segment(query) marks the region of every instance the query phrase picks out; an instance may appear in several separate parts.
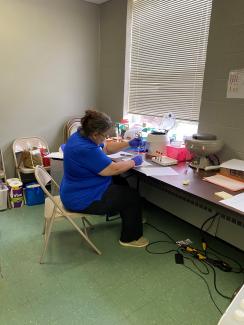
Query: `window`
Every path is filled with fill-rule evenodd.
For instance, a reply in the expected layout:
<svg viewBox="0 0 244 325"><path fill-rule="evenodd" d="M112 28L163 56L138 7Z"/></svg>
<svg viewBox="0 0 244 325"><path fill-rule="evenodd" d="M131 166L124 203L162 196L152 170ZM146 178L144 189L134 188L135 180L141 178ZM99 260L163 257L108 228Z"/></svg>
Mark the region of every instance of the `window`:
<svg viewBox="0 0 244 325"><path fill-rule="evenodd" d="M198 121L200 108L209 26L212 4L212 0L128 0L128 18L126 58L125 99L124 103L125 113L155 116L162 116L166 113L172 112L179 120Z"/></svg>

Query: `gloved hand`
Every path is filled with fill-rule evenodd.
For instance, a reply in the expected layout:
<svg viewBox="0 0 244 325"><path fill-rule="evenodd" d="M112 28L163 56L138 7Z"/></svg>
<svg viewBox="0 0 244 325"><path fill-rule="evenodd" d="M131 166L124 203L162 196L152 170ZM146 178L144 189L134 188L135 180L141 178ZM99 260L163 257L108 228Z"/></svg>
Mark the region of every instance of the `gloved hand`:
<svg viewBox="0 0 244 325"><path fill-rule="evenodd" d="M129 141L129 145L132 147L139 147L143 145L143 143L142 138L138 137L139 138L135 138Z"/></svg>
<svg viewBox="0 0 244 325"><path fill-rule="evenodd" d="M134 157L130 160L133 160L135 162L135 166L137 166L141 165L143 161L142 156L138 155Z"/></svg>

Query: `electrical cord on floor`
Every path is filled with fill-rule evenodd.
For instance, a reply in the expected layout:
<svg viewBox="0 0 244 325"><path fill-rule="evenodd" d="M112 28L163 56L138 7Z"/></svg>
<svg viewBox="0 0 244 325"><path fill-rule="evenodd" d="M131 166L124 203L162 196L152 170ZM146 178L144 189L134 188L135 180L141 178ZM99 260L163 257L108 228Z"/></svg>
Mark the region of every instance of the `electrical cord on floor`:
<svg viewBox="0 0 244 325"><path fill-rule="evenodd" d="M197 275L203 280L207 287L210 298L217 309L222 316L223 313L216 303L212 295L209 285L207 281L202 275L198 273L194 270L188 266L184 264L184 267L188 269L192 272ZM184 257L184 259L188 259L191 260L190 258Z"/></svg>
<svg viewBox="0 0 244 325"><path fill-rule="evenodd" d="M201 234L202 243L205 243L205 241L203 233L209 231L209 230L212 226L214 221L215 221L215 219L218 215L218 213L215 213L215 214L206 219L203 223L200 228L200 236ZM204 231L204 227L211 219L212 221L209 227L205 230Z"/></svg>
<svg viewBox="0 0 244 325"><path fill-rule="evenodd" d="M208 268L204 263L204 262L200 260L196 260L199 261L200 264L204 266L205 270L205 272L200 269L196 263L195 260L185 256L184 252L185 254L185 252L180 250L182 255L183 255L184 259L186 259L192 262L192 263L196 268L199 272L205 275L208 275L210 273Z"/></svg>
<svg viewBox="0 0 244 325"><path fill-rule="evenodd" d="M240 263L235 260L216 251L208 246L203 234L203 233L208 231L212 226L215 219L215 218L220 214L216 213L212 216L211 216L204 221L200 229L201 238L202 240L202 244L204 251L204 252L207 257L209 253L209 249L230 260L237 264L239 269L237 270L233 270L233 267L229 266L228 268L228 264L222 261L223 265L226 265L226 268L222 268L223 271L237 273L244 273L244 269L241 265ZM208 228L204 230L204 226L211 220L212 220L210 226L209 224ZM219 265L216 264L217 267L221 268L221 267L220 263ZM217 257L219 256L214 256ZM221 262L220 260L219 262Z"/></svg>
<svg viewBox="0 0 244 325"><path fill-rule="evenodd" d="M228 259L238 265L239 270L235 270L232 268L233 269L229 272L238 273L244 273L244 269L240 263L234 259L221 253L209 246L208 247L207 249L212 251L219 255ZM218 256L210 252L210 253L207 254L212 254L216 257L218 258Z"/></svg>
<svg viewBox="0 0 244 325"><path fill-rule="evenodd" d="M231 297L227 296L220 292L218 288L217 289L216 280L216 272L212 264L210 263L206 260L207 261L203 261L207 264L208 264L213 271L214 277L214 287L217 293L224 298L229 300L233 299Z"/></svg>
<svg viewBox="0 0 244 325"><path fill-rule="evenodd" d="M171 242L175 244L176 242L170 235L163 231L159 229L153 225L147 222L144 224L147 225L151 227L157 231L163 234L170 239Z"/></svg>
<svg viewBox="0 0 244 325"><path fill-rule="evenodd" d="M150 250L149 247L151 247L153 245L160 243L168 243L172 244L172 243L168 241L164 241L160 240L161 241L157 241L149 243L145 248L146 251L151 254L157 254L161 255L159 254L163 255L168 253L175 252L177 253L178 251L176 249L172 249L167 251L162 252L158 252Z"/></svg>
<svg viewBox="0 0 244 325"><path fill-rule="evenodd" d="M200 277L205 283L208 289L209 294L211 299L215 306L221 314L223 313L217 305L213 298L212 294L207 281L201 274L197 273L198 271L204 275L208 275L209 271L208 266L213 270L214 278L214 287L216 292L222 297L231 301L231 297L225 295L217 288L216 279L216 272L213 266L215 266L226 272L229 271L229 265L221 260L215 260L208 258L206 252L207 248L202 251L189 246L184 246L186 247L181 246L176 249L171 249L167 251L161 252L157 252L150 250L150 246L160 243L165 243L176 244L176 242L170 235L151 224L147 223L146 224L164 235L170 239L170 241L165 240L161 240L152 242L145 248L148 253L153 254L166 254L170 253L175 252L182 255L184 259L190 260L192 264L196 267L196 271L185 265L184 266ZM218 214L216 214L210 217L205 221L201 227L201 232L203 232L203 228L210 220L214 220ZM205 272L201 270L194 261L193 259L197 259L202 265L205 265ZM186 257L185 254L190 254L193 258ZM232 259L235 262L241 267L240 264ZM223 267L226 266L226 269Z"/></svg>

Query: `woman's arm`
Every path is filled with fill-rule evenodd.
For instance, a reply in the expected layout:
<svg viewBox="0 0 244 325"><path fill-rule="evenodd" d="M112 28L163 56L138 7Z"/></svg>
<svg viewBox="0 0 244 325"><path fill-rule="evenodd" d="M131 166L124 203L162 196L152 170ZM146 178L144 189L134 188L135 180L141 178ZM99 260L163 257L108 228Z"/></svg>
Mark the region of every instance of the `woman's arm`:
<svg viewBox="0 0 244 325"><path fill-rule="evenodd" d="M107 141L104 143L104 147L103 151L107 154L112 154L117 152L128 147L129 147L129 145L128 141L117 142L111 141Z"/></svg>
<svg viewBox="0 0 244 325"><path fill-rule="evenodd" d="M109 176L118 175L134 167L135 167L135 161L133 160L126 160L128 161L113 162L99 173L100 176Z"/></svg>

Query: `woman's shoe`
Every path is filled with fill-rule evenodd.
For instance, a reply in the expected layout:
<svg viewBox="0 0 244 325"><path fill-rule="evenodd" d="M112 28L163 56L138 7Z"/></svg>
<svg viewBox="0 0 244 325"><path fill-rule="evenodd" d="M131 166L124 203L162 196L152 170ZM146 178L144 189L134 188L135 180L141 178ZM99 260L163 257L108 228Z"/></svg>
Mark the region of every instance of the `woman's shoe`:
<svg viewBox="0 0 244 325"><path fill-rule="evenodd" d="M136 240L129 242L123 242L119 240L119 242L122 246L129 247L134 247L141 248L147 246L149 244L149 240L143 237L141 237L137 240Z"/></svg>

